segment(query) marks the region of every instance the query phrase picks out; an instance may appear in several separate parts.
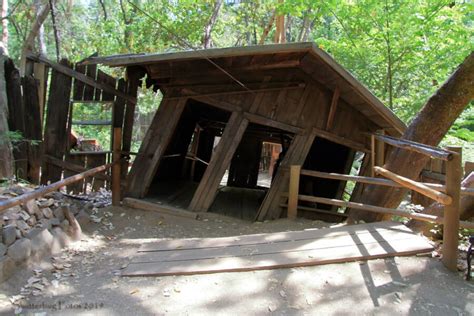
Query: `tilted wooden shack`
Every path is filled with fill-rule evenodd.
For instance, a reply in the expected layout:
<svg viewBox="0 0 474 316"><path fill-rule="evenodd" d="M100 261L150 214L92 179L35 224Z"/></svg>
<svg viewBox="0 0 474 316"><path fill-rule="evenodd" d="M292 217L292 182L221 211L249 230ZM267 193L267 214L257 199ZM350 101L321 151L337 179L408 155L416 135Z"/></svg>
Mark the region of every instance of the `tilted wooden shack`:
<svg viewBox="0 0 474 316"><path fill-rule="evenodd" d="M207 211L215 207L220 195L224 196L219 203L226 200L229 208L240 202L240 207L247 210L246 216L260 220L277 218L283 215L290 165L303 165L305 169L328 172L349 173L356 153L370 153L370 133L380 130L391 136L400 136L406 127L383 103L332 58L313 43L294 43L157 54L122 55L90 58L85 63L127 68L129 76L146 76L147 85L160 89L164 96L127 177L125 196L153 199L193 211ZM262 189L257 184L263 142L279 143L283 147L279 165L268 189ZM300 189L304 193L333 198L341 198L346 183L335 180L302 177ZM326 215L336 209L321 205L313 206L319 214ZM222 190L221 180L228 170L227 186L241 190ZM361 173L367 172L368 159L364 159ZM356 186L352 200L361 189ZM245 205L253 195L253 202Z"/></svg>

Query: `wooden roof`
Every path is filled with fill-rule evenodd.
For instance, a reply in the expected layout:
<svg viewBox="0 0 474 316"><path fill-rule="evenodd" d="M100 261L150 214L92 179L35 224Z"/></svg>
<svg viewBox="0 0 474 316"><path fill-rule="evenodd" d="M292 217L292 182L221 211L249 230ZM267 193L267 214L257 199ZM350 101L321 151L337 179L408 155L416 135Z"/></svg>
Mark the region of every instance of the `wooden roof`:
<svg viewBox="0 0 474 316"><path fill-rule="evenodd" d="M178 77L183 74L187 74L194 69L199 69L198 75L202 76L210 71L223 73L227 72L240 81L238 74L234 76L233 71L245 69L254 72L266 69L298 68L311 77L331 90L339 88L341 98L390 134L398 136L404 132L406 125L389 109L348 71L340 65L328 54L311 42L294 43L225 48L152 54L138 54L116 55L104 57L92 57L85 60L83 64L101 64L113 67L119 67L140 66L144 67L152 78L163 78L171 76Z"/></svg>

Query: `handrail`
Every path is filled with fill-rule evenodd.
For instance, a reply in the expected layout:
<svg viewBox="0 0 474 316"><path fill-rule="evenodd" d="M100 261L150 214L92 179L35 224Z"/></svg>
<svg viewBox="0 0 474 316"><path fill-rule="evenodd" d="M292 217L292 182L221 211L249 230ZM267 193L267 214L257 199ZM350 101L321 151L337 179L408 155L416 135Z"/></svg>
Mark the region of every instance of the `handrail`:
<svg viewBox="0 0 474 316"><path fill-rule="evenodd" d="M458 153L453 151L442 149L436 147L415 142L408 140L395 138L390 136L378 134L373 134L376 139L382 141L395 147L417 152L428 156L434 158L442 159L443 160L448 161L453 159L453 155L458 155Z"/></svg>
<svg viewBox="0 0 474 316"><path fill-rule="evenodd" d="M452 198L448 195L437 191L423 184L410 179L399 175L392 172L381 167L375 166L374 171L378 174L383 176L401 185L406 188L413 190L436 201L445 205L448 205L452 203Z"/></svg>
<svg viewBox="0 0 474 316"><path fill-rule="evenodd" d="M39 198L43 196L48 193L53 192L64 186L69 185L78 181L109 169L110 167L119 162L120 161L116 161L111 163L99 166L81 173L72 176L59 181L53 183L49 185L41 187L32 191L4 201L0 201L0 213L11 207L19 205L33 199Z"/></svg>

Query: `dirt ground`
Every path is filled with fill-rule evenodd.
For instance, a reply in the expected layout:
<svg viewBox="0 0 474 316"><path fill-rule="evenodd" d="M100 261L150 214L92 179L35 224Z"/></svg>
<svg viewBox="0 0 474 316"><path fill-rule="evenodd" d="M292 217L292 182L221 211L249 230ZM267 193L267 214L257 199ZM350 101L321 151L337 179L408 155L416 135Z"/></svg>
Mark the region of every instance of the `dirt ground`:
<svg viewBox="0 0 474 316"><path fill-rule="evenodd" d="M204 214L200 220L196 220L160 215L156 213L123 208L108 207L99 210L97 216L103 218L102 222L88 224L84 229L84 238L72 244L61 253L37 265L36 276L47 278L46 287L36 296L30 294L15 308L9 299L16 296L35 273L31 270L22 271L0 286L0 315L11 315L15 313L30 315L258 315L266 314L285 315L345 315L349 314L390 315L396 314L415 315L474 315L474 281L466 282L460 274L448 272L437 258L423 257L404 257L310 267L247 272L184 276L126 278L119 276L121 268L125 266L141 244L153 238L216 237L267 232L285 231L319 227L329 227L327 223L305 220L290 221L284 220L261 223L251 223L212 214ZM53 261L57 269L53 275ZM58 263L62 267L58 274Z"/></svg>

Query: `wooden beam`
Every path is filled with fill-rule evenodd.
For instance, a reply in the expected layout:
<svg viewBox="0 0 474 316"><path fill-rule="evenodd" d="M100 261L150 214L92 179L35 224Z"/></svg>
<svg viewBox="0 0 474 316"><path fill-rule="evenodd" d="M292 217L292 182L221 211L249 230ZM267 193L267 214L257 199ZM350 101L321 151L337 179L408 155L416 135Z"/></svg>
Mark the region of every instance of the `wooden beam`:
<svg viewBox="0 0 474 316"><path fill-rule="evenodd" d="M113 130L113 159L112 157L113 162L117 162L112 166L112 206L119 206L121 199L121 182L120 184L121 176L121 165L122 164L118 163L121 158L121 150L122 144L121 140L122 132L122 127L115 127Z"/></svg>
<svg viewBox="0 0 474 316"><path fill-rule="evenodd" d="M459 241L458 232L460 224L460 191L462 176L462 148L456 147L449 147L449 151L459 151L453 157L453 159L448 161L446 165L446 191L452 199L452 203L444 206L443 237L442 262L451 271L457 272L458 246Z"/></svg>
<svg viewBox="0 0 474 316"><path fill-rule="evenodd" d="M255 218L257 220L261 221L267 219L276 219L280 217L282 210L279 205L283 202L281 194L282 192L287 191L289 180L288 181L289 173L288 175L289 166L294 165L303 165L316 136L315 129L309 129L305 131L305 133L296 135L290 145L273 180L272 184L265 197Z"/></svg>
<svg viewBox="0 0 474 316"><path fill-rule="evenodd" d="M339 98L340 94L340 90L339 87L336 87L336 89L334 91L330 107L330 112L329 110L328 118L326 124L326 131L329 131L332 127L332 126L336 112Z"/></svg>
<svg viewBox="0 0 474 316"><path fill-rule="evenodd" d="M451 204L454 200L448 195L437 191L423 184L405 177L396 174L392 172L381 167L374 167L374 172L402 185L404 187L413 190L430 198L436 201L445 205Z"/></svg>
<svg viewBox="0 0 474 316"><path fill-rule="evenodd" d="M385 157L385 143L382 141L379 140L375 142L375 164L382 167L384 165ZM378 134L383 135L385 134L384 130L381 130L377 131Z"/></svg>
<svg viewBox="0 0 474 316"><path fill-rule="evenodd" d="M374 137L378 140L382 141L395 147L396 147L416 152L426 155L433 158L441 159L447 161L451 160L456 153L448 150L441 149L436 147L423 144L403 139L396 138L385 135L375 134Z"/></svg>
<svg viewBox="0 0 474 316"><path fill-rule="evenodd" d="M124 206L137 209L156 212L160 214L167 215L176 216L194 219L197 219L198 215L197 213L192 212L182 209L166 205L162 205L144 200L132 198L124 198L123 203Z"/></svg>
<svg viewBox="0 0 474 316"><path fill-rule="evenodd" d="M309 207L297 205L297 209L307 211L319 213L332 216L347 218L348 216L348 214L325 210ZM286 208L284 209L288 208L288 204L283 203L279 205L281 206L279 207Z"/></svg>
<svg viewBox="0 0 474 316"><path fill-rule="evenodd" d="M110 86L106 84L96 82L95 80L83 74L72 69L56 63L49 60L45 58L40 55L29 53L26 58L36 62L45 64L55 70L80 81L97 89L100 89L120 97L132 103L136 103L136 98L129 95Z"/></svg>
<svg viewBox="0 0 474 316"><path fill-rule="evenodd" d="M144 138L138 153L135 159L128 177L126 195L139 198L144 197L146 194L166 149L171 140L187 101L185 98L178 100L169 100L165 97L162 101Z"/></svg>
<svg viewBox="0 0 474 316"><path fill-rule="evenodd" d="M225 101L215 99L211 97L207 96L197 96L190 98L200 102L205 103L223 110L230 112L238 112L243 111L241 107Z"/></svg>
<svg viewBox="0 0 474 316"><path fill-rule="evenodd" d="M54 157L48 155L44 155L43 160L47 162L55 165L64 169L76 172L77 173L81 173L87 171L88 169L83 166L67 161L60 160ZM111 180L110 176L103 174L96 174L94 177L102 180L109 181Z"/></svg>
<svg viewBox="0 0 474 316"><path fill-rule="evenodd" d="M202 211L206 212L212 204L217 194L217 190L220 182L226 170L229 166L232 158L240 142L249 122L240 112L233 112L225 128L220 141L206 169L197 189L189 206L189 209L193 211Z"/></svg>
<svg viewBox="0 0 474 316"><path fill-rule="evenodd" d="M283 123L279 122L280 121L273 120L263 116L247 112L244 112L244 117L250 121L252 123L272 127L286 131L296 134L300 134L304 131L303 129L296 126Z"/></svg>
<svg viewBox="0 0 474 316"><path fill-rule="evenodd" d="M394 209L376 206L369 205L361 203L342 201L344 200L333 199L318 197L303 195L299 195L299 200L330 205L335 205L340 207L344 207L356 209L383 214L400 216L401 217L405 217L421 221L442 224L444 223L444 219L441 217L426 214L418 213L410 213L405 211ZM473 229L474 227L474 223L466 221L460 222L460 226L464 228ZM283 195L288 195L288 192Z"/></svg>
<svg viewBox="0 0 474 316"><path fill-rule="evenodd" d="M11 207L25 203L30 200L36 199L41 197L48 193L53 192L64 186L74 183L88 177L94 176L96 174L104 171L109 169L114 163L112 163L100 166L87 171L56 182L46 186L41 187L35 190L28 192L16 197L4 201L0 201L0 213Z"/></svg>
<svg viewBox="0 0 474 316"><path fill-rule="evenodd" d="M226 95L244 94L255 93L268 92L285 90L304 89L306 83L297 83L287 86L283 86L272 88L249 88L249 90L243 90L239 85L235 84L235 88L240 89L240 90L223 91L215 92L203 93L190 88L183 88L180 93L175 96L171 95L169 97L170 99L184 97L190 97L188 98L197 97L217 96Z"/></svg>
<svg viewBox="0 0 474 316"><path fill-rule="evenodd" d="M290 168L289 194L288 203L288 208L287 217L290 219L296 219L297 215L298 198L299 192L300 173L301 169L301 165L291 165Z"/></svg>
<svg viewBox="0 0 474 316"><path fill-rule="evenodd" d="M326 139L331 141L348 147L361 152L369 153L370 151L364 144L351 140L345 137L339 136L335 134L316 128L313 128L314 133L319 137Z"/></svg>

